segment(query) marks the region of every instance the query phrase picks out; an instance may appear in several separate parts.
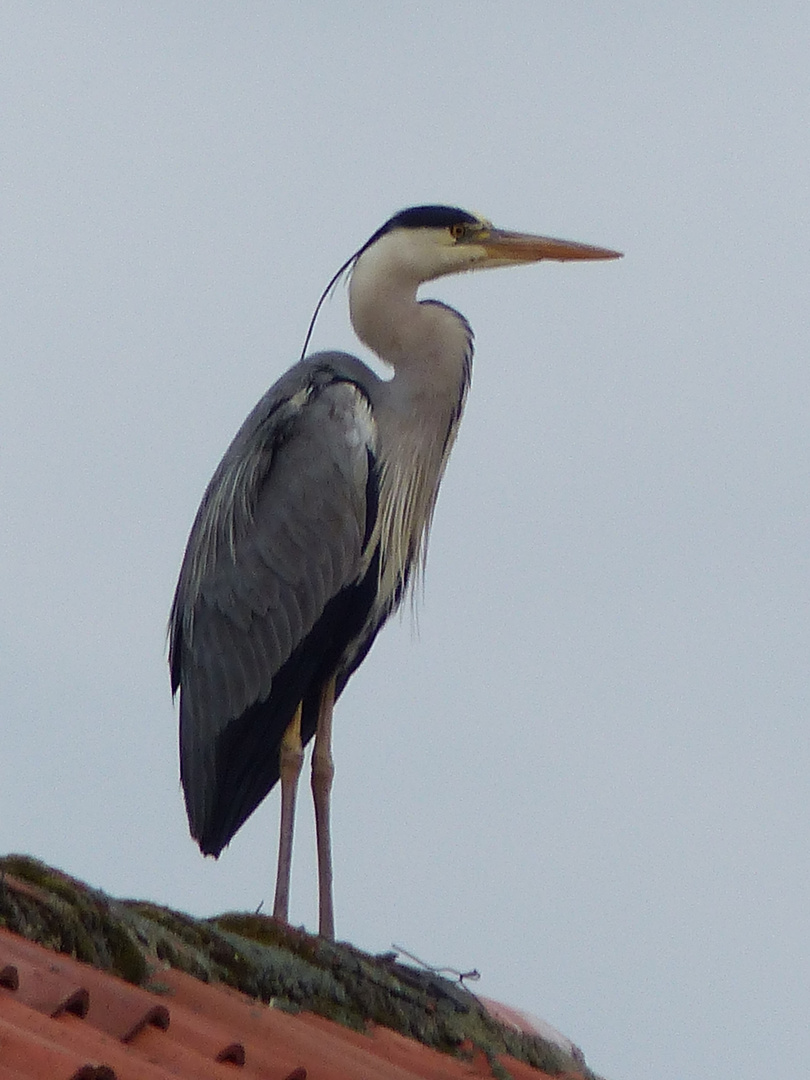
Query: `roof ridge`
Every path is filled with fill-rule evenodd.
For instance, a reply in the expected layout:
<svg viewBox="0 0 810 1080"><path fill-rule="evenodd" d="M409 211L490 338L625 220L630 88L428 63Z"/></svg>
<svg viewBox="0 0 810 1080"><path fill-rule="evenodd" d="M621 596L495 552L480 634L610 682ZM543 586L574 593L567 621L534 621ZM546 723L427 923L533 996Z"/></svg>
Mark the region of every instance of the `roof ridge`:
<svg viewBox="0 0 810 1080"><path fill-rule="evenodd" d="M205 993L199 1008L211 1009L207 995L239 991L237 1013L246 1006L245 997L273 1006L270 1015L299 1015L307 1011L362 1034L390 1029L445 1055L443 1061L486 1059L486 1075L509 1076L501 1062L508 1060L512 1076L519 1063L551 1074L595 1079L572 1043L564 1046L496 1019L468 989L437 974L401 964L391 953L376 958L350 945L328 942L259 914L230 913L203 920L145 901L118 900L36 860L20 855L0 858L0 991L0 1000L10 995L55 1019L69 1011L103 1034L124 1043L160 1040L157 1032L169 1029L176 995L193 996L194 979ZM206 1060L244 1061L245 1045L239 1031L219 1017L215 1007L207 1019ZM201 1039L193 1013L179 1013L174 1038L193 1051ZM43 970L42 946L64 955ZM231 1015L223 1004L222 1017Z"/></svg>

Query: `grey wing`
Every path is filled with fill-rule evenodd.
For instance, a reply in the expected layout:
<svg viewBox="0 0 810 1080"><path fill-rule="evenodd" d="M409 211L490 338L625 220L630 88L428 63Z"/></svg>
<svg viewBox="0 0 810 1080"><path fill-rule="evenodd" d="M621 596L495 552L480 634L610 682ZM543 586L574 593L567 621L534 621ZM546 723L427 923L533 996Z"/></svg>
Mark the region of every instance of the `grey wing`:
<svg viewBox="0 0 810 1080"><path fill-rule="evenodd" d="M293 712L319 676L323 653L335 650L334 633L322 631L326 612L358 589L369 567L370 513L376 512L376 500L368 495L373 482L376 427L367 397L353 381L303 369L297 378L287 377L262 400L240 430L209 485L190 535L170 620L170 660L174 690L180 688L181 771L191 829L203 849L217 854L278 778L278 746Z"/></svg>

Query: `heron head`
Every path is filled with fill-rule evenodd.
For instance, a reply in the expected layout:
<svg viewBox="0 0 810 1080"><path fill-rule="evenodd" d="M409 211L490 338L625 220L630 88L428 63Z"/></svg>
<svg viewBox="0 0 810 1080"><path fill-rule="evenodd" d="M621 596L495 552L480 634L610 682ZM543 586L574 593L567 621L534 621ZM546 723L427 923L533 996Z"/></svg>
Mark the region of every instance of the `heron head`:
<svg viewBox="0 0 810 1080"><path fill-rule="evenodd" d="M377 301L383 296L412 295L421 284L446 275L491 267L509 266L546 260L586 260L619 258L620 252L569 241L497 229L487 220L461 209L442 205L423 205L402 210L385 222L335 274L320 297L308 329L301 355L305 355L318 314L325 299L345 273L350 273L350 303L353 307L359 294Z"/></svg>
<svg viewBox="0 0 810 1080"><path fill-rule="evenodd" d="M428 205L406 209L393 216L368 240L355 257L355 269L361 260L377 264L384 263L391 272L399 272L421 283L450 274L491 267L518 265L545 260L567 261L619 258L622 253L580 243L495 228L489 221L458 208L436 205Z"/></svg>

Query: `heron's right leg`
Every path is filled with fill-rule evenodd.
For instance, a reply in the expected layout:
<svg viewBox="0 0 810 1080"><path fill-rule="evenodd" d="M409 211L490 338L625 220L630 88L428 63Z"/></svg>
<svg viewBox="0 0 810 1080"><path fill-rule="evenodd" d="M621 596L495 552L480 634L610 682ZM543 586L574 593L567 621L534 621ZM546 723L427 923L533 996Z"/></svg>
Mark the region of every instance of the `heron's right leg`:
<svg viewBox="0 0 810 1080"><path fill-rule="evenodd" d="M328 940L334 940L334 915L332 885L332 867L330 813L330 800L334 771L331 749L332 715L335 698L335 677L333 674L322 687L312 759L312 788L315 808L319 887L319 934Z"/></svg>
<svg viewBox="0 0 810 1080"><path fill-rule="evenodd" d="M273 916L285 922L288 922L289 893L295 808L298 782L302 766L304 754L301 738L301 715L302 707L299 703L293 718L285 731L280 748L281 818L276 887Z"/></svg>

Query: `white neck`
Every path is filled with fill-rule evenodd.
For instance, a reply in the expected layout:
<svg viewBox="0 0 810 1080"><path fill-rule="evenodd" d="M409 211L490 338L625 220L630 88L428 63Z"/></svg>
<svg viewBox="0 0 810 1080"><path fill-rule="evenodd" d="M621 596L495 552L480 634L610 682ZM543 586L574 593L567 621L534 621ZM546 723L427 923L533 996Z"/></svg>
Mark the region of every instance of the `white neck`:
<svg viewBox="0 0 810 1080"><path fill-rule="evenodd" d="M472 348L470 328L458 313L443 305L416 300L421 283L460 268L448 265L426 230L400 231L380 238L356 260L349 286L350 320L360 340L395 370L393 380L373 384L372 404L376 403L375 418L379 434L380 495L378 524L382 554L379 592L387 604L399 593L412 566L416 575L423 562L429 528L440 480L452 445L467 390Z"/></svg>
<svg viewBox="0 0 810 1080"><path fill-rule="evenodd" d="M394 368L395 379L399 376L416 390L418 384L433 397L451 394L455 401L470 349L470 334L466 322L451 308L417 301L417 291L422 283L435 275L426 268L423 257L424 247L417 232L411 245L403 244L402 235L383 237L360 256L353 270L349 287L350 318L357 336L383 360Z"/></svg>

